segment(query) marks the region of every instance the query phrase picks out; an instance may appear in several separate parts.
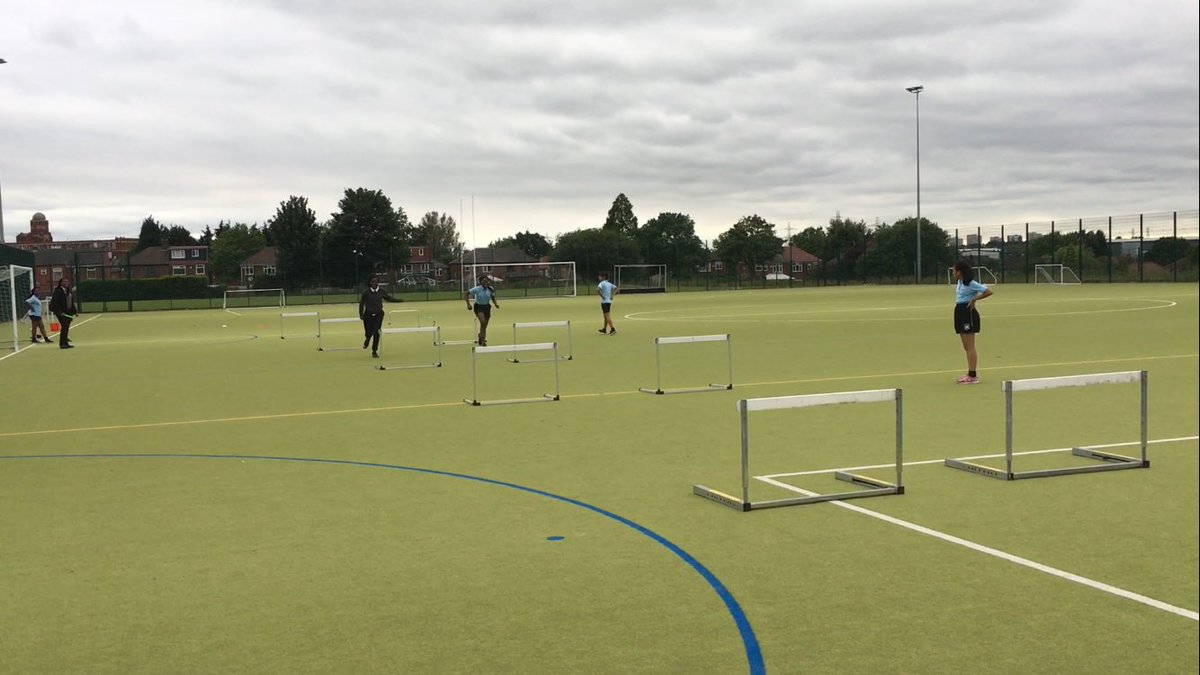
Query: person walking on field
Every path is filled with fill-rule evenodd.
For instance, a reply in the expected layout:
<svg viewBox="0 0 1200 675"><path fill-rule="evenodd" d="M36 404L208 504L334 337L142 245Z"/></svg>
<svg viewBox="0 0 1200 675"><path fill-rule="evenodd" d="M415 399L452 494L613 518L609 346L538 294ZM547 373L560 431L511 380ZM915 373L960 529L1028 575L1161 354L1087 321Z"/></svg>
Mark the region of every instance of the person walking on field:
<svg viewBox="0 0 1200 675"><path fill-rule="evenodd" d="M603 334L613 335L617 332L613 324L610 313L613 296L619 292L618 288L608 280L608 275L605 271L598 274L598 283L597 288L600 298L601 306L604 322L603 327L597 331Z"/></svg>
<svg viewBox="0 0 1200 675"><path fill-rule="evenodd" d="M38 290L35 284L30 290L30 293L25 302L28 309L28 314L31 325L31 342L38 343L38 334L40 330L43 342L50 343L43 320L43 314L42 301L38 294Z"/></svg>
<svg viewBox="0 0 1200 675"><path fill-rule="evenodd" d="M487 346L487 329L490 318L492 304L499 310L500 305L496 299L496 293L490 276L485 274L478 277L479 284L469 289L464 296L468 309L474 312L481 326L476 340L479 346ZM472 307L472 297L475 299Z"/></svg>
<svg viewBox="0 0 1200 675"><path fill-rule="evenodd" d="M365 336L363 346L364 350L370 345L372 350L371 354L373 358L379 358L378 352L380 340L380 333L384 316L383 301L394 302L399 302L381 289L377 277L371 276L368 287L362 294L359 303L359 316L363 323Z"/></svg>
<svg viewBox="0 0 1200 675"><path fill-rule="evenodd" d="M966 354L968 369L967 374L956 381L960 384L975 384L979 382L977 371L977 354L974 340L981 329L981 318L974 305L977 301L992 296L993 292L985 285L976 280L974 270L968 261L960 260L954 264L953 273L956 282L956 303L954 311L955 332L959 335Z"/></svg>
<svg viewBox="0 0 1200 675"><path fill-rule="evenodd" d="M77 312L75 298L69 279L64 276L59 281L52 295L49 309L56 317L60 325L59 344L61 349L74 348L69 339L69 328Z"/></svg>

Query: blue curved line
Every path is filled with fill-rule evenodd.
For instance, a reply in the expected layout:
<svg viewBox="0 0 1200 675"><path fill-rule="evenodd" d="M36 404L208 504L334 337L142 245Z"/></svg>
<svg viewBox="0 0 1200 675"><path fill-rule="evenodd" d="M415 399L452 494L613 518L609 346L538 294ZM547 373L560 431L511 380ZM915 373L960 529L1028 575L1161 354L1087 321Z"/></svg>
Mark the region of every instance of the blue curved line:
<svg viewBox="0 0 1200 675"><path fill-rule="evenodd" d="M725 605L736 625L742 640L750 673L754 675L764 675L766 671L760 646L748 619L733 595L717 577L693 556L661 535L627 518L593 505L572 498L509 482L447 471L389 464L335 459L242 455L143 453L83 454L59 454L4 456L0 459L125 458L185 458L259 460L341 465L407 471L467 480L516 490L570 504L608 518L634 530L662 546L680 558L706 581Z"/></svg>

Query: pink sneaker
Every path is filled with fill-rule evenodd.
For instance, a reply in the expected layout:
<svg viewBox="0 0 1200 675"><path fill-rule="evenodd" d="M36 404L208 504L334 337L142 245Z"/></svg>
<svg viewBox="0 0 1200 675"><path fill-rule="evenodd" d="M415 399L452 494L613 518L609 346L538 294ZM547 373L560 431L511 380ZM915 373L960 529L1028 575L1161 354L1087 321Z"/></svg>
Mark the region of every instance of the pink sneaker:
<svg viewBox="0 0 1200 675"><path fill-rule="evenodd" d="M957 384L975 384L979 382L978 377L971 376L969 375L965 375L957 380Z"/></svg>

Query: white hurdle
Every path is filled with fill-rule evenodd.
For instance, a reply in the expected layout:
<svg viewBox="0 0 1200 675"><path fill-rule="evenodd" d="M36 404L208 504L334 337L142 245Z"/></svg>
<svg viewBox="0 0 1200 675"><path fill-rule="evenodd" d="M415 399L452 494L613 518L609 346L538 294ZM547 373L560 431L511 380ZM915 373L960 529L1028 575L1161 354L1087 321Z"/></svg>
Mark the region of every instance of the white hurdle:
<svg viewBox="0 0 1200 675"><path fill-rule="evenodd" d="M559 390L558 357L558 343L550 342L548 343L535 343L486 347L476 346L472 348L472 376L473 384L472 397L463 399L465 403L475 406L517 403L556 401L560 400ZM479 400L478 393L477 358L482 354L522 352L523 351L551 351L554 358L544 360L554 362L554 391L537 397L516 399L508 399L484 402Z"/></svg>
<svg viewBox="0 0 1200 675"><path fill-rule="evenodd" d="M311 334L293 335L293 338L315 338L319 336L319 325L318 312L312 311L306 312L285 312L280 314L280 339L286 339L285 328L285 319L290 318L313 317L316 330Z"/></svg>
<svg viewBox="0 0 1200 675"><path fill-rule="evenodd" d="M1151 465L1147 456L1148 434L1148 371L1127 371L1121 372L1004 381L1001 386L1005 394L1005 466L1003 470L960 459L948 458L944 461L946 466L1001 480L1009 480L1141 468L1147 468ZM1019 471L1013 471L1013 393L1021 391L1030 391L1109 384L1136 383L1140 383L1140 458L1121 455L1083 447L1074 447L1071 451L1074 456L1101 461L1102 464L1052 469Z"/></svg>
<svg viewBox="0 0 1200 675"><path fill-rule="evenodd" d="M723 390L731 390L733 386L731 335L726 334L718 335L663 337L655 337L656 385L654 389L643 387L638 389L642 392L660 395L668 394ZM729 382L725 384L709 384L703 387L680 388L669 390L663 389L662 385L660 349L661 345L712 342L722 342L727 343L728 371Z"/></svg>
<svg viewBox="0 0 1200 675"><path fill-rule="evenodd" d="M317 351L340 351L354 349L354 347L346 347L326 348L323 343L323 335L324 333L323 326L330 324L353 323L361 323L361 319L352 317L322 318L318 317L317 339L318 343Z"/></svg>
<svg viewBox="0 0 1200 675"><path fill-rule="evenodd" d="M381 364L376 368L381 371L392 370L422 368L434 368L442 366L442 344L439 327L435 325L430 327L398 328L385 328L380 330L381 334L392 335L433 334L433 348L434 352L433 361L429 363L391 364Z"/></svg>
<svg viewBox="0 0 1200 675"><path fill-rule="evenodd" d="M572 360L573 349L572 345L571 328L571 324L569 320L566 321L553 321L512 323L513 335L513 345L518 344L518 328L565 328L567 341L567 354L556 357L565 360ZM514 355L507 360L513 363L521 363L522 361ZM547 360L545 359L527 360L523 363L532 363Z"/></svg>
<svg viewBox="0 0 1200 675"><path fill-rule="evenodd" d="M737 405L741 427L741 482L742 493L740 498L700 485L693 485L694 494L743 512L759 509L905 493L902 481L903 453L903 409L901 388L788 396L738 400ZM842 404L888 402L895 401L895 482L893 483L845 471L834 471L836 479L866 487L862 490L751 502L749 495L749 412L795 409Z"/></svg>

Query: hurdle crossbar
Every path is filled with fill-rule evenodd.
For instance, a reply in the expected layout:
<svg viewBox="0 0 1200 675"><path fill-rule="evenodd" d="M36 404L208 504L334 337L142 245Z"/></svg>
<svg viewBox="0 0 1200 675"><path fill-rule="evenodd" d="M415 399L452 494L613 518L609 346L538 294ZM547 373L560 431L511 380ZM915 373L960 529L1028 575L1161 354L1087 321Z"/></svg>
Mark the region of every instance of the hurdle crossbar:
<svg viewBox="0 0 1200 675"><path fill-rule="evenodd" d="M363 320L360 318L348 317L322 318L318 317L317 337L318 345L317 347L318 351L341 351L353 349L352 347L348 347L326 348L323 343L323 332L322 327L328 324L355 323L359 323Z"/></svg>
<svg viewBox="0 0 1200 675"><path fill-rule="evenodd" d="M284 328L284 319L287 318L313 317L317 323L317 332L310 335L301 335L293 336L293 338L316 338L319 334L319 325L318 312L314 311L308 311L304 312L286 312L280 313L280 339L286 339Z"/></svg>
<svg viewBox="0 0 1200 675"><path fill-rule="evenodd" d="M741 458L742 492L740 498L699 484L693 486L693 494L743 512L753 510L904 493L902 480L903 458L903 409L901 388L850 392L841 392L738 400L737 405L741 428ZM835 479L860 486L864 489L843 492L752 502L749 496L749 412L794 409L841 404L886 402L895 401L895 481L891 482L846 471L834 471Z"/></svg>
<svg viewBox="0 0 1200 675"><path fill-rule="evenodd" d="M963 459L949 458L944 460L945 466L996 479L1008 481L1022 479L1140 468L1149 468L1150 464L1147 453L1148 441L1148 371L1126 371L1119 372L1004 381L1001 386L1005 394L1005 467L1001 469ZM1071 448L1072 455L1102 462L1098 464L1049 469L1018 471L1013 471L1013 393L1020 391L1033 391L1107 384L1136 383L1140 383L1140 457L1132 457L1085 447Z"/></svg>
<svg viewBox="0 0 1200 675"><path fill-rule="evenodd" d="M545 343L532 343L484 347L476 346L472 348L472 398L464 398L464 403L474 406L555 401L560 400L560 388L558 368L558 345L555 341ZM553 358L544 360L553 363L554 375L554 391L537 397L498 400L492 401L481 401L478 396L477 358L482 354L524 352L549 351L553 353Z"/></svg>
<svg viewBox="0 0 1200 675"><path fill-rule="evenodd" d="M733 386L733 377L731 335L727 334L691 336L655 337L656 386L652 389L645 387L639 388L640 392L659 395L681 393L690 393L708 391L731 390ZM724 384L711 383L703 387L693 387L670 389L662 388L661 359L660 346L668 344L677 344L711 342L723 342L727 344L728 383Z"/></svg>
<svg viewBox="0 0 1200 675"><path fill-rule="evenodd" d="M551 321L512 323L513 339L513 345L518 344L518 328L566 328L567 346L567 353L558 357L562 360L573 360L573 352L571 330L571 324L569 320L563 321ZM521 360L514 355L507 360L513 363L531 363L544 361L547 359Z"/></svg>
<svg viewBox="0 0 1200 675"><path fill-rule="evenodd" d="M429 363L391 364L381 364L376 368L381 371L423 368L440 368L442 364L442 342L440 336L440 328L436 325L428 327L391 328L380 329L381 334L395 335L416 334L433 334L433 340L434 360Z"/></svg>

